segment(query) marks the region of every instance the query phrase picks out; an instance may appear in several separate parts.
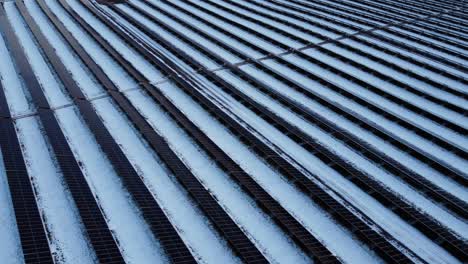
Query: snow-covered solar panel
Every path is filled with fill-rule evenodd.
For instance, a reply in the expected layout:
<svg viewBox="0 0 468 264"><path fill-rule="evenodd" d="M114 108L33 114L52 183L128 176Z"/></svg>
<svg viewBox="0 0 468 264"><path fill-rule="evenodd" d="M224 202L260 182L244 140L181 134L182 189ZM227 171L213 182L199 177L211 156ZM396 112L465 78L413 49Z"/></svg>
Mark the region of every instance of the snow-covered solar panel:
<svg viewBox="0 0 468 264"><path fill-rule="evenodd" d="M86 262L119 263L399 263L464 263L468 258L468 190L468 52L468 8L463 1L381 0L199 0L131 0L127 1L75 0L12 1L0 2L1 34L0 52L6 59L0 70L0 131L5 136L0 139L6 178L13 206L2 207L6 221L16 221L17 226L6 230L9 239L0 255L21 263L73 263L78 257ZM70 196L69 202L55 203L45 184L63 181L56 197ZM73 225L69 234L55 224L62 220ZM32 146L33 138L42 144Z"/></svg>

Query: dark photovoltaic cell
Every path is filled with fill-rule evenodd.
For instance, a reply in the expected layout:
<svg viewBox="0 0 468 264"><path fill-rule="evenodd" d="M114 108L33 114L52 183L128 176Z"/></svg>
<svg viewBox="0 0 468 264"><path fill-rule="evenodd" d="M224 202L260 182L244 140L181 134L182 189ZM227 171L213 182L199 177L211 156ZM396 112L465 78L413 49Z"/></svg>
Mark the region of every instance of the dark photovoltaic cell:
<svg viewBox="0 0 468 264"><path fill-rule="evenodd" d="M3 15L2 23L7 42L21 74L25 81L25 85L31 93L33 101L38 106L39 116L60 167L62 173L77 207L88 236L94 248L100 262L105 263L125 263L108 227L101 211L70 148L66 139L58 124L53 112L50 108L40 85L34 74L32 69L17 38L13 32L9 21Z"/></svg>
<svg viewBox="0 0 468 264"><path fill-rule="evenodd" d="M108 158L127 189L135 201L154 234L159 240L170 257L172 262L177 263L195 263L195 260L166 216L125 155L104 125L98 116L90 102L85 100L86 99L79 86L68 72L54 49L40 30L38 26L32 18L23 2L17 2L19 9L48 58L64 85L75 102L80 112L101 148ZM76 40L55 17L42 0L39 4L49 17L57 28L77 52L79 56L84 58L89 63L94 63Z"/></svg>

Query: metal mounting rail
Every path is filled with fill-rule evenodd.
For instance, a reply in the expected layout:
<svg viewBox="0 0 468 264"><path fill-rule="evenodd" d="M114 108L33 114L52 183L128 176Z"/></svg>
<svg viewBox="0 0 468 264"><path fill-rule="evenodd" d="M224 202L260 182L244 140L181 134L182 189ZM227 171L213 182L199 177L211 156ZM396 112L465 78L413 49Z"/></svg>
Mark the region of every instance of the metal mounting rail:
<svg viewBox="0 0 468 264"><path fill-rule="evenodd" d="M172 263L197 263L166 216L130 162L104 125L95 111L91 103L88 101L78 85L70 74L50 43L42 32L37 24L28 12L24 3L18 0L16 3L25 19L59 77L73 99L80 112L99 145L107 157L141 212L143 217L148 224L155 237L159 240ZM72 47L77 47L81 48L77 42L69 32L65 31L64 27L42 0L38 2L42 9L55 25L57 29ZM74 51L81 52L85 50L76 48ZM80 53L81 57L87 56Z"/></svg>
<svg viewBox="0 0 468 264"><path fill-rule="evenodd" d="M220 233L232 247L233 251L247 263L268 263L263 255L247 237L243 232L218 203L213 195L209 193L191 171L173 151L163 137L156 133L145 119L131 104L125 96L117 91L115 86L106 78L101 81L111 95L146 139L150 145L174 174L177 179L185 188ZM124 61L123 57L119 55L99 33L80 16L76 12L65 0L60 0L61 4L69 13L126 71L137 80L141 80L145 77L130 64ZM114 31L119 32L120 29L113 25L97 11L97 7L88 1L84 0L80 2L91 14L107 24ZM148 82L142 84L148 90L156 89ZM129 37L126 41L132 41Z"/></svg>
<svg viewBox="0 0 468 264"><path fill-rule="evenodd" d="M289 178L310 197L326 210L336 216L338 221L351 230L355 230L355 234L378 251L384 259L395 262L402 261L412 262L411 260L394 246L395 241L389 242L388 235L381 236L386 231L380 230L377 232L366 223L349 210L346 206L337 201L322 187L322 183L315 177L311 180L292 164L287 161L284 157L279 155L267 145L220 108L199 91L203 89L192 76L187 74L169 59L144 41L135 36L132 31L128 30L120 36L123 38L129 38L128 35L132 35L134 40L128 42L150 61L157 65L161 65L161 69L168 75L174 74L168 69L177 69L178 74L171 77L177 85L193 98L212 115L216 118L237 135L243 137L244 142L248 141L248 145L252 147L255 152L265 159L273 166ZM364 217L362 213L358 213L360 217ZM158 62L163 59L163 64ZM358 208L353 209L359 212ZM163 67L167 65L168 68ZM183 78L179 75L182 74Z"/></svg>
<svg viewBox="0 0 468 264"><path fill-rule="evenodd" d="M446 241L439 243L451 252L463 259L463 252L465 243L452 234L446 234L445 229L440 227L440 225L429 216L421 213L405 201L382 186L379 183L348 164L342 159L337 156L297 128L283 120L270 111L239 91L219 77L207 70L203 71L204 67L183 52L172 47L169 42L165 41L147 27L136 21L133 17L126 14L117 8L110 8L151 38L180 58L187 64L192 64L194 68L198 68L202 69L201 73L211 81L231 95L248 108L255 112L259 116L264 118L268 123L273 125L284 133L289 134L291 138L311 152L327 164L339 172L362 189L368 192L372 196L404 219L409 220L412 225L420 230L429 237L437 237L437 240ZM261 86L261 81L251 78L234 67L230 67L231 71L241 78L254 85ZM211 53L213 58L220 63L224 63L229 66L223 59ZM141 13L145 13L148 18L152 16L143 9L131 5ZM460 212L467 215L467 208L461 207ZM179 34L179 39L184 37ZM197 49L203 49L199 45Z"/></svg>
<svg viewBox="0 0 468 264"><path fill-rule="evenodd" d="M73 154L53 112L50 107L39 83L33 72L33 70L27 59L15 34L9 22L4 18L2 24L8 41L8 45L12 51L26 85L39 112L39 116L60 168L69 189L77 207L88 236L98 258L101 263L125 263L117 245L109 229L97 202Z"/></svg>
<svg viewBox="0 0 468 264"><path fill-rule="evenodd" d="M28 264L37 263L54 263L48 240L48 232L39 211L32 184L28 174L13 120L11 117L2 84L0 81L0 148L2 152L3 161L11 197L22 250L24 257L24 262ZM0 27L3 33L7 33L4 29L7 25L7 19L2 5L0 3Z"/></svg>
<svg viewBox="0 0 468 264"><path fill-rule="evenodd" d="M468 180L464 173L458 171L439 159L408 143L400 139L394 135L384 130L376 124L340 105L304 87L299 83L295 82L262 64L261 69L277 79L283 82L293 89L299 92L311 100L317 101L338 113L345 116L356 124L373 133L384 140L392 144L410 154L439 171L444 175L457 181L465 186L468 185ZM301 73L325 86L329 87L333 90L338 91L345 96L354 100L358 103L366 105L366 101L361 100L349 93L336 87L334 84L317 77L311 73L300 68L282 59L280 61L297 70ZM379 109L372 108L372 104L370 108L390 120L398 123L406 128L417 132L418 135L426 135L418 127L405 123L398 119L396 119ZM194 17L234 39L239 40L239 37L220 28L209 21L193 13L188 13ZM249 42L245 41L249 46L261 52L267 53L263 49ZM148 2L147 4L161 12L164 12L153 4ZM241 54L232 47L229 51L235 54ZM253 62L254 60L244 57L245 61ZM169 0L165 2L172 6ZM171 19L177 19L172 14ZM450 147L450 145L445 144L445 147ZM197 32L202 32L199 28ZM433 142L437 138L432 138ZM166 11L164 14L169 15ZM190 28L196 29L194 26ZM442 141L437 143L445 143Z"/></svg>

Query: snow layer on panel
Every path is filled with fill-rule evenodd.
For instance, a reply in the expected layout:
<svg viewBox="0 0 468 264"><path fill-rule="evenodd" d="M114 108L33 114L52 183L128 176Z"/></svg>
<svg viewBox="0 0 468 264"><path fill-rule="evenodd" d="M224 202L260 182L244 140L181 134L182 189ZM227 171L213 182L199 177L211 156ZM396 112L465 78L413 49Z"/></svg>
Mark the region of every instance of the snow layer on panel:
<svg viewBox="0 0 468 264"><path fill-rule="evenodd" d="M261 26L257 23L251 22L245 19L239 17L231 13L217 8L206 3L199 2L196 4L216 13L221 15L226 18L230 21L234 21L251 29L255 30L257 34L264 35L272 38L273 39L290 47L297 48L301 48L302 44L294 40L265 27Z"/></svg>
<svg viewBox="0 0 468 264"><path fill-rule="evenodd" d="M206 33L219 40L221 40L235 47L241 47L245 52L249 56L253 58L258 58L262 56L262 54L250 48L244 44L225 34L201 22L186 14L167 5L162 3L158 3L157 6L162 9L179 18L184 20L188 24ZM190 7L178 6L187 11L193 11ZM173 4L178 4L174 2Z"/></svg>
<svg viewBox="0 0 468 264"><path fill-rule="evenodd" d="M135 206L131 203L107 160L101 155L103 155L97 148L97 143L93 141L92 136L89 131L84 128L84 123L80 121L72 108L58 110L56 113L60 123L67 133L69 142L74 146L80 146L80 148L72 148L82 159L87 177L97 196L101 198L100 202L108 218L110 225L110 229L114 231L119 240L120 244L124 250L123 254L128 261L134 263L141 263L165 260L163 254L150 234L149 229L144 222L139 216ZM38 51L33 48L29 48L30 54L30 62L41 82L48 85L43 85L44 92L51 105L59 105L66 101L67 97L62 89L55 80L53 74L46 66L47 70L43 69L44 62ZM33 47L32 41L28 38L27 33L17 28L17 32L21 32L21 39L24 44ZM100 175L100 177L94 177L87 174ZM134 238L141 242L139 243L134 243ZM132 233L133 239L126 234Z"/></svg>
<svg viewBox="0 0 468 264"><path fill-rule="evenodd" d="M460 82L444 76L407 61L399 58L395 56L389 55L384 52L360 43L354 40L346 39L342 41L342 42L359 49L364 50L368 53L400 66L406 70L414 72L429 79L430 79L454 88L459 87L458 89L467 91L468 86ZM432 88L428 84L424 84L417 80L411 78L395 71L385 66L385 72L397 73L402 79L414 82L415 89L420 85L425 87L420 90L426 91L429 93L442 98L447 97L448 102L452 102L463 101L463 99L455 96L450 96L444 91ZM358 61L362 62L363 57L357 56L359 58ZM377 63L366 59L371 63ZM463 107L463 103L459 103L460 106ZM431 90L423 89L427 87ZM372 39L370 42L373 43Z"/></svg>
<svg viewBox="0 0 468 264"><path fill-rule="evenodd" d="M364 70L358 69L333 57L326 55L320 51L313 49L305 50L322 61L338 69L370 84L385 92L403 100L411 104L427 111L439 117L447 120L462 127L468 127L468 119L462 115L456 112L413 93L391 83L381 79ZM374 62L369 59L350 52L334 45L324 45L325 48L340 54L368 67L400 81L414 87L422 86L423 92L431 89L431 87L420 81L404 76L398 72L395 72L387 67ZM361 94L367 98L372 102L376 102L383 106L388 105L373 92L368 91L363 87L358 86L350 91L363 90L355 94ZM454 104L464 105L468 104L458 97L454 96L445 100ZM298 56L286 56L289 60L293 60ZM398 111L403 115L405 111ZM394 103L389 102L390 105Z"/></svg>
<svg viewBox="0 0 468 264"><path fill-rule="evenodd" d="M407 185L407 183L383 170L368 160L352 150L340 141L327 134L322 130L306 121L270 99L258 92L252 87L234 76L223 71L217 73L225 79L234 84L238 89L269 109L288 122L298 127L307 134L318 141L322 145L331 150L337 155L368 175L381 183L395 193L416 206L419 210L424 211L431 215L441 223L458 233L460 236L464 236L468 229L468 225L456 218L437 206L433 202L422 196L415 190Z"/></svg>
<svg viewBox="0 0 468 264"><path fill-rule="evenodd" d="M175 227L181 237L190 249L202 263L214 263L218 262L227 263L241 263L233 254L226 243L219 236L209 223L209 221L195 205L184 189L166 170L159 159L138 134L123 114L117 110L110 99L102 99L93 102L94 106L112 135L119 143L122 149L146 184L171 222ZM133 91L128 93L130 101L134 97L140 98L139 91ZM141 100L135 100L136 104Z"/></svg>
<svg viewBox="0 0 468 264"><path fill-rule="evenodd" d="M4 41L0 33L0 58L2 58L2 62L0 64L0 80L2 83L9 108L10 112L12 116L17 116L26 114L30 114L34 108L28 101L21 93L15 92L15 90L7 89L9 87L16 87L16 89L23 90L22 81L21 83L20 75L15 71L15 67L14 63L11 58Z"/></svg>
<svg viewBox="0 0 468 264"><path fill-rule="evenodd" d="M312 22L314 22L326 25L343 31L349 34L355 33L357 31L349 28L347 24L347 27L339 25L336 23L330 22L321 17L316 14L308 13L309 14L304 14L295 10L291 9L287 9L284 7L277 5L276 4L269 1L261 0L252 0L255 2L261 3L266 5L270 7L281 11L281 12L285 12L299 16L308 20ZM370 29L371 27L358 24L359 23L349 22L349 24L365 29ZM313 10L316 12L321 15L325 17L329 17L328 16L324 14L319 12L318 10ZM346 24L346 21L341 21Z"/></svg>
<svg viewBox="0 0 468 264"><path fill-rule="evenodd" d="M255 43L273 53L278 53L283 51L283 50L263 40L252 34L233 26L229 23L225 22L206 13L201 10L191 7L184 3L177 4L188 8L187 9L196 14L207 19L213 23L238 36L252 43ZM155 0L149 0L153 2ZM179 1L176 2L179 3Z"/></svg>
<svg viewBox="0 0 468 264"><path fill-rule="evenodd" d="M190 140L188 135L181 129L175 125L173 120L168 117L159 107L155 108L150 100L141 93L134 92L130 97L135 101L139 101L141 106L140 111L149 121L157 132L165 137L171 147L202 183L217 199L225 210L258 247L272 263L306 263L310 261L284 234L269 217L262 213L253 200L246 195L234 181L230 180L228 176L220 169L216 165L209 157Z"/></svg>
<svg viewBox="0 0 468 264"><path fill-rule="evenodd" d="M91 249L85 236L85 232L78 213L56 161L50 156L49 148L36 116L17 120L17 127L21 143L24 147L23 151L28 171L35 185L38 205L42 214L46 220L47 228L50 232L51 249L55 256L57 263L72 263L82 261L86 263L98 263L92 249Z"/></svg>
<svg viewBox="0 0 468 264"><path fill-rule="evenodd" d="M139 13L125 6L123 6L118 8L120 9L145 25L154 33L165 39L177 48L196 58L203 66L209 69L215 69L221 66L206 56L202 54L196 49L176 37L171 33L168 32ZM188 35L189 30L182 28L182 35ZM173 26L178 25L178 22L172 21L167 25ZM162 17L162 15L158 15L158 19ZM194 71L197 69L192 69L190 70ZM150 36L147 37L150 38Z"/></svg>
<svg viewBox="0 0 468 264"><path fill-rule="evenodd" d="M307 89L313 93L317 94L324 98L344 107L359 115L364 119L370 120L378 127L387 131L388 131L403 142L407 142L416 148L421 150L426 153L433 155L442 160L463 171L466 166L466 162L448 151L428 141L381 116L369 110L365 107L343 96L298 73L280 65L272 60L266 60L261 63L263 63L282 73L287 75L290 79L300 83ZM305 60L301 60L303 67L307 67L308 70L313 71L317 69L319 71L323 71L323 70L306 62ZM290 62L298 63L298 58Z"/></svg>
<svg viewBox="0 0 468 264"><path fill-rule="evenodd" d="M86 128L84 123L77 115L74 108L65 108L56 111L56 115L67 139L75 156L82 163L82 170L90 187L104 212L109 228L118 240L123 256L128 263L145 263L166 262L167 260L159 244L152 235L151 231L139 213L137 208L129 196L105 155L99 148L98 144L94 139L90 131Z"/></svg>
<svg viewBox="0 0 468 264"><path fill-rule="evenodd" d="M286 16L277 12L270 10L269 10L264 7L255 4L240 0L233 0L233 2L234 2L241 5L245 7L248 7L260 12L263 14L265 14L276 17L289 22L293 24L312 31L315 32L320 33L330 38L336 38L341 36L333 32L326 30L321 27L315 26L298 19L294 17Z"/></svg>
<svg viewBox="0 0 468 264"><path fill-rule="evenodd" d="M309 6L310 7L302 7L299 5L295 3L290 3L286 1L282 0L280 1L291 6L295 6L297 8L307 11L312 10L317 11L318 9L319 8L326 11L319 11L320 13L325 14L328 16L338 17L334 14L338 14L347 16L359 19L373 24L373 26L384 26L385 24L384 22L380 22L369 19L358 15L352 14L348 12L325 6L322 5L312 4L312 1L307 3L313 5L313 7ZM332 15L328 14L328 12L330 12L335 13Z"/></svg>
<svg viewBox="0 0 468 264"><path fill-rule="evenodd" d="M257 20L279 29L308 41L316 43L321 41L322 39L307 33L301 32L303 31L298 30L294 27L280 23L266 16L257 14L249 10L233 5L228 2L224 2L222 5L225 7L229 8L230 12L237 12L240 14L246 15L249 17ZM210 0L211 2L216 3L217 1ZM233 15L236 16L238 15Z"/></svg>
<svg viewBox="0 0 468 264"><path fill-rule="evenodd" d="M396 26L390 27L397 32L400 32L419 39L438 45L443 49L454 51L459 53L464 54L465 51L462 48L454 46L454 45L449 43L443 42L437 39L430 35L429 36L425 36L419 33L416 33L407 29L405 25L401 26ZM465 62L466 64L466 59Z"/></svg>
<svg viewBox="0 0 468 264"><path fill-rule="evenodd" d="M407 44L431 53L433 53L461 64L466 64L465 60L462 59L450 54L448 54L441 49L437 48L433 48L426 45L427 44L422 44L412 40L410 40L401 36L397 35L393 32L392 31L388 32L388 30L377 30L372 32L377 35L381 35Z"/></svg>
<svg viewBox="0 0 468 264"><path fill-rule="evenodd" d="M226 51L210 41L206 39L197 33L188 28L173 20L161 13L156 13L157 11L150 10L153 14L167 25L187 37L188 37L201 44L212 51L218 54L227 60L233 63L238 62L239 58L231 53ZM145 18L141 15L137 13L126 7L122 6L121 9L131 14L135 18L139 18L139 20L144 21L144 24L148 26L154 31L163 36L168 40L171 41L171 39L175 38L172 34L161 30L159 26ZM201 54L197 51L195 51L200 62L202 62L207 65L208 68L218 67L220 66L211 61L205 56ZM181 47L184 51L190 51L189 54L195 50L188 46L184 43ZM146 9L150 9L152 8L142 3L136 2L134 3L141 8ZM205 61L209 60L209 63L205 62Z"/></svg>
<svg viewBox="0 0 468 264"><path fill-rule="evenodd" d="M289 88L284 84L251 66L247 65L240 68L245 72L260 80L277 92L297 102L310 111L319 115L329 120L338 126L348 131L374 146L381 151L400 162L408 168L422 175L436 184L440 187L462 199L468 202L468 191L459 184L434 170L413 157L385 142L368 131L364 130L347 119L316 102L304 96L298 92Z"/></svg>
<svg viewBox="0 0 468 264"><path fill-rule="evenodd" d="M36 190L38 206L41 213L47 221L47 228L50 233L51 250L56 254L59 262L63 262L80 260L84 260L90 263L94 262L94 254L87 244L87 240L83 235L83 231L73 203L58 171L59 170L48 154L49 150L42 134L37 119L32 117L21 119L16 121L16 126L20 143L23 147L23 152L27 169ZM5 89L11 109L21 106L21 102L27 102L27 100L17 74L10 76ZM7 69L6 73L14 72L14 68ZM4 53L6 60L10 58L8 53ZM10 63L4 65L14 67ZM4 47L2 42L0 46Z"/></svg>
<svg viewBox="0 0 468 264"><path fill-rule="evenodd" d="M172 53L169 52L157 42L143 32L121 16L121 15L106 7L106 10L103 10L107 17L108 17L112 20L117 20L120 26L122 26L126 33L129 32L133 33L137 38L137 42L145 43L166 55L168 57L176 64L180 67L189 71L193 71L197 70L191 66L180 59ZM156 82L163 81L166 77L166 73L160 72L162 77L158 79L158 78L154 79L150 79L151 82ZM205 61L212 63L212 62L208 60ZM178 39L177 42L181 42ZM145 60L148 62L151 60ZM144 67L143 70L147 70ZM138 68L138 65L135 67Z"/></svg>
<svg viewBox="0 0 468 264"><path fill-rule="evenodd" d="M443 61L434 60L422 55L407 50L403 47L396 46L392 44L390 44L384 40L380 39L373 33L366 36L362 35L357 37L360 39L366 40L372 43L378 44L380 46L388 49L402 54L406 56L411 57L420 61L431 65L432 66L439 68L466 79L468 76L468 74L464 73L464 72L452 67L445 65ZM447 57L443 59L450 61ZM456 89L456 87L452 87L450 88ZM419 51L423 51L418 48ZM403 44L405 43L400 43Z"/></svg>
<svg viewBox="0 0 468 264"><path fill-rule="evenodd" d="M426 131L451 142L456 145L466 149L468 149L468 139L448 128L439 124L434 121L408 109L365 88L360 86L353 82L324 69L317 65L310 63L296 55L288 55L283 58L296 65L301 65L303 69L313 73L333 83L342 89L351 93L356 97L361 98L374 105L404 120L417 126ZM322 53L312 49L309 49L304 52L313 57L317 58L326 63L333 65L335 60ZM265 61L264 63L279 71L284 67L272 61ZM461 119L458 123L464 123ZM348 66L344 67L344 71Z"/></svg>
<svg viewBox="0 0 468 264"><path fill-rule="evenodd" d="M221 125L211 117L195 102L173 85L169 83L165 83L157 87L172 100L178 107L183 112L191 118L201 129L205 133L250 175L306 228L328 247L332 252L344 259L349 259L351 263L378 263L379 259L372 252L367 249L358 241L353 239L351 235L345 230L339 226L325 213L314 204L301 192L297 190L294 186L264 163L234 136Z"/></svg>
<svg viewBox="0 0 468 264"><path fill-rule="evenodd" d="M254 131L264 142L280 149L282 153L286 155L291 163L301 165L297 167L310 177L319 178L332 190L340 195L347 201L363 212L385 230L409 247L414 252L429 261L445 262L456 261L452 256L430 240L387 209L363 191L348 181L317 158L309 153L266 122L258 117L250 111L241 106L238 102L234 102L230 105L225 107L230 110L235 117L251 127ZM218 96L223 97L230 97L226 94Z"/></svg>

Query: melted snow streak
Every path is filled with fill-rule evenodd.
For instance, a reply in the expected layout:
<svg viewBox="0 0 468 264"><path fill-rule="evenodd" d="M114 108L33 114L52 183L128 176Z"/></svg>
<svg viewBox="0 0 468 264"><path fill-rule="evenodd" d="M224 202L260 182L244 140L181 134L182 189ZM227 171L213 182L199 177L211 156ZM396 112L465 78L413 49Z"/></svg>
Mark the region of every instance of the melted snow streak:
<svg viewBox="0 0 468 264"><path fill-rule="evenodd" d="M139 0L113 1L73 0L17 0L0 3L0 19L9 23L0 27L0 96L0 121L10 124L9 136L16 136L29 180L20 184L30 185L38 214L34 223L47 238L48 248L26 249L22 222L15 204L11 164L0 162L0 259L12 263L32 263L26 252L45 252L57 263L114 263L115 259L127 263L462 263L468 259L468 25L468 6L463 1L381 0ZM54 122L81 173L76 174L88 187L90 200L77 202L76 187L70 186L69 173L47 123ZM84 213L83 203L96 204L110 241L101 241ZM103 249L102 245L114 245L114 254ZM20 45L12 47L15 38Z"/></svg>

